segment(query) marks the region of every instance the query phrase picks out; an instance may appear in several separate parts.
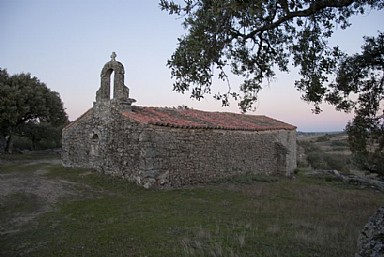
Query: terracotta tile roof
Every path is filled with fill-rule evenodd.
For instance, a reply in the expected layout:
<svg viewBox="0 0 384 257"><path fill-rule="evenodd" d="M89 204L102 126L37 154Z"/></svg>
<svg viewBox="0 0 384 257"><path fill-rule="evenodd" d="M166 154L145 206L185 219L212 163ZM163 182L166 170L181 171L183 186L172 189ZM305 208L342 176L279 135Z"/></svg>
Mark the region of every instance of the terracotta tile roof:
<svg viewBox="0 0 384 257"><path fill-rule="evenodd" d="M141 123L178 128L198 128L213 129L236 130L262 131L269 130L294 130L296 127L287 123L283 122L261 115L249 115L224 112L209 112L192 109L161 108L155 107L145 107L133 106L132 111L122 112L123 116L131 120Z"/></svg>

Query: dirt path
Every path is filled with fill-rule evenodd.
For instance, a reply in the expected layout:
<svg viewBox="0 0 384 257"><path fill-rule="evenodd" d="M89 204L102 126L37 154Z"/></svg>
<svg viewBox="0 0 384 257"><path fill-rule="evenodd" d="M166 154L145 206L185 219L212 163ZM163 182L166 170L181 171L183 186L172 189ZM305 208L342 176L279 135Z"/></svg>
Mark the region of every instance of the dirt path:
<svg viewBox="0 0 384 257"><path fill-rule="evenodd" d="M55 205L60 199L67 198L78 198L85 189L89 189L89 186L53 177L47 177L49 167L53 165L61 165L61 159L53 159L49 160L13 161L8 161L0 163L0 235L16 232L23 226L31 222L37 217L46 212L54 211ZM11 170L7 165L14 165Z"/></svg>

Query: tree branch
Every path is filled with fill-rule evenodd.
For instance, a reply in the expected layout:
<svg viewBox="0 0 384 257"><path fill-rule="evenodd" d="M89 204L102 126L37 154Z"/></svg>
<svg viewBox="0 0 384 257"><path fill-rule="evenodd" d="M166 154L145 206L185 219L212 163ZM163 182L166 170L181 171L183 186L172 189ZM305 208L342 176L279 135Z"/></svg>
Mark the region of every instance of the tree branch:
<svg viewBox="0 0 384 257"><path fill-rule="evenodd" d="M269 24L263 26L253 31L248 34L243 34L238 31L235 32L235 35L243 37L245 39L252 38L258 33L263 31L272 30L276 28L285 22L294 18L299 17L307 17L323 10L330 7L337 8L346 7L350 5L355 1L351 0L346 0L336 1L324 0L322 1L313 1L310 6L306 9L301 11L289 12L284 16L281 17L276 21ZM285 10L287 8L282 8Z"/></svg>

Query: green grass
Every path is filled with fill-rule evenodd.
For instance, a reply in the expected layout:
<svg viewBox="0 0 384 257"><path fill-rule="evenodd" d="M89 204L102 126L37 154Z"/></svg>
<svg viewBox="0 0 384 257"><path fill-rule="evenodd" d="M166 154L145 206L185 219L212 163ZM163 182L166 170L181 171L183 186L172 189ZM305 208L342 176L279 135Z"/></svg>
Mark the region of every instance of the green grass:
<svg viewBox="0 0 384 257"><path fill-rule="evenodd" d="M5 221L3 220L8 220L15 217L19 214L24 213L28 213L33 212L39 209L43 204L41 199L37 195L29 193L21 192L17 192L5 196L1 199L0 212L0 220Z"/></svg>
<svg viewBox="0 0 384 257"><path fill-rule="evenodd" d="M224 181L182 189L168 190L146 190L120 179L93 173L85 169L72 169L50 164L41 164L36 168L48 170L43 179L74 182L78 195L64 198L55 204L55 209L38 216L32 221L14 230L8 219L13 216L32 212L41 205L41 200L27 194L10 195L1 199L1 210L7 210L5 214L0 216L0 226L5 231L0 238L0 256L254 256L306 256L353 256L356 248L356 241L358 234L370 216L384 202L384 194L369 190L364 190L336 181L327 181L298 175L296 179L274 178L259 176L238 177L231 181ZM26 168L25 164L8 169L7 173ZM20 176L33 172L29 166Z"/></svg>

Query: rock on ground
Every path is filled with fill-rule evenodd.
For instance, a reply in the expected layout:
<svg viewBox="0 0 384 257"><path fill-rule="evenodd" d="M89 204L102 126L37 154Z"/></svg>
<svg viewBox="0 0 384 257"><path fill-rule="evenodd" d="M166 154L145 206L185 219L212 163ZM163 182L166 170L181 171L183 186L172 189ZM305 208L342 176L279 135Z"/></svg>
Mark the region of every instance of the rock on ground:
<svg viewBox="0 0 384 257"><path fill-rule="evenodd" d="M373 216L371 216L368 222L363 229L360 234L358 240L358 250L354 257L384 257L384 206L379 208Z"/></svg>

